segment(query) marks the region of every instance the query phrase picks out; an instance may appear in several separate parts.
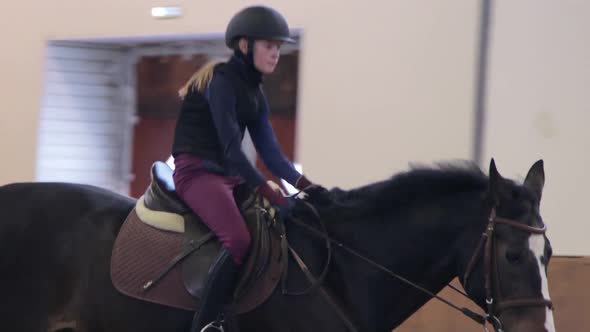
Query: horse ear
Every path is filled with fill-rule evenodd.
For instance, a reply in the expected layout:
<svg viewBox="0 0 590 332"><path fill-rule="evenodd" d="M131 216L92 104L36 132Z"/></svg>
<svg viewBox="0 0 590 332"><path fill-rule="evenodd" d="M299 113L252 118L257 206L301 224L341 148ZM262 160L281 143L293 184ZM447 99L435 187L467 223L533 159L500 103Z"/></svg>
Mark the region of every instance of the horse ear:
<svg viewBox="0 0 590 332"><path fill-rule="evenodd" d="M532 190L536 195L540 202L545 180L544 168L544 164L543 160L539 160L535 162L528 172L524 182L524 186Z"/></svg>
<svg viewBox="0 0 590 332"><path fill-rule="evenodd" d="M490 163L489 170L489 190L488 194L494 205L497 205L499 201L499 196L500 186L502 181L502 177L499 173L496 166L494 158L492 158Z"/></svg>

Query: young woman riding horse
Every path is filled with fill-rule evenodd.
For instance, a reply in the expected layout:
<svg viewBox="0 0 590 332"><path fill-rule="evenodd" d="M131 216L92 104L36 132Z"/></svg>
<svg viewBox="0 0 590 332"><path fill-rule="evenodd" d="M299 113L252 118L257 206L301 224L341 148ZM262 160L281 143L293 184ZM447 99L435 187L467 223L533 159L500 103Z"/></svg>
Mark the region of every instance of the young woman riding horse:
<svg viewBox="0 0 590 332"><path fill-rule="evenodd" d="M250 245L250 235L232 194L234 187L244 182L272 203L284 215L290 211L290 201L272 189L263 176L249 161L240 147L245 129L249 130L255 146L271 172L301 190L316 188L307 178L299 173L282 153L270 123L268 103L261 89L262 75L273 73L279 60L282 42L292 42L287 23L280 13L271 8L258 6L244 9L235 15L229 23L225 37L226 45L235 51L233 56L225 63L207 65L193 76L179 92L183 100L176 128L172 153L175 158L174 180L178 194L202 219L219 238L225 249L219 258L207 284L201 311L198 316L196 325L199 329L214 320L231 294L236 274Z"/></svg>

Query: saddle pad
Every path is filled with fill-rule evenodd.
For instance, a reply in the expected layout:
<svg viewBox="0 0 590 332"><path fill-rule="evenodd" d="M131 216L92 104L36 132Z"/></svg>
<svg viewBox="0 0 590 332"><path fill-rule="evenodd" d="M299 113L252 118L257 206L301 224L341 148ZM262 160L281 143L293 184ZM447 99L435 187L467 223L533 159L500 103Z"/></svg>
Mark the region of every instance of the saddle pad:
<svg viewBox="0 0 590 332"><path fill-rule="evenodd" d="M181 263L175 267L148 290L144 291L144 285L155 278L170 262L176 256L182 251L184 235L180 233L157 229L139 220L134 209L122 226L113 248L111 263L111 276L114 287L120 292L133 298L163 305L196 312L199 308L198 300L194 298L185 290L180 269Z"/></svg>
<svg viewBox="0 0 590 332"><path fill-rule="evenodd" d="M199 274L208 272L209 266L203 266L203 251L197 251L175 266L148 289L144 291L144 286L158 277L185 248L188 234L178 229L167 231L160 227L154 227L139 218L137 211L137 206L129 215L121 228L114 245L111 261L111 277L115 288L123 294L137 299L190 311L200 310L200 301L186 290L186 282L202 282ZM257 207L245 211L244 216L252 236L252 243L236 287L235 306L237 313L244 313L252 310L267 300L273 292L281 278L283 264L286 264L286 259L281 252L281 236L270 226ZM187 222L200 222L192 217Z"/></svg>

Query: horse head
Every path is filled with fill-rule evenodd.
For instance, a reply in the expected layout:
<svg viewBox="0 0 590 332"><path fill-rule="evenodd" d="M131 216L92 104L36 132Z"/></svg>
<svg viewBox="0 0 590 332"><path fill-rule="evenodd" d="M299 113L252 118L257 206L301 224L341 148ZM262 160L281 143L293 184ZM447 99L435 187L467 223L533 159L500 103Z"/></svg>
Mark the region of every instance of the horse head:
<svg viewBox="0 0 590 332"><path fill-rule="evenodd" d="M489 171L489 184L485 199L489 206L490 215L486 227L476 248L463 264L466 268L461 281L468 294L481 307L486 311L489 321L497 331L512 332L555 332L551 302L548 289L547 269L552 253L551 245L545 233L546 227L541 216L539 207L545 179L542 159L538 161L530 168L522 186L501 176L492 158Z"/></svg>

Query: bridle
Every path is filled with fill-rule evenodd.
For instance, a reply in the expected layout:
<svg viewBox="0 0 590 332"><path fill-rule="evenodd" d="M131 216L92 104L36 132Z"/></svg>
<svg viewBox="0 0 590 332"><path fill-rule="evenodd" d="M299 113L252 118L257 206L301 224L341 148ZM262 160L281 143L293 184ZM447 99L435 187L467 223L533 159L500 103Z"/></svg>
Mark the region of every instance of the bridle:
<svg viewBox="0 0 590 332"><path fill-rule="evenodd" d="M463 278L463 286L466 290L469 278L483 251L483 263L485 287L486 297L485 301L487 306L486 319L492 323L497 332L502 332L502 326L500 321L497 316L501 312L512 308L529 307L547 307L552 310L554 306L550 300L543 298L525 298L502 301L500 300L501 296L498 294L495 302L494 298L493 291L494 285L498 293L500 292L497 261L491 255L496 252L494 232L496 224L503 224L531 234L545 235L547 228L545 224L540 227L536 227L525 225L509 219L502 218L497 216L495 208L492 208L486 229L482 234L481 238L469 262Z"/></svg>
<svg viewBox="0 0 590 332"><path fill-rule="evenodd" d="M341 250L345 251L363 261L368 265L387 274L392 277L444 303L480 324L489 332L485 322L490 322L497 332L503 332L502 324L497 315L501 312L512 308L531 307L547 307L553 311L553 305L550 300L542 298L525 298L512 300L500 301L500 295L495 302L494 298L492 282L499 293L499 283L497 261L493 259L492 254L495 248L494 244L495 240L494 233L496 224L503 224L531 234L545 234L547 229L545 223L540 227L529 226L510 219L502 218L497 216L495 207L492 208L488 219L488 223L470 260L463 278L463 287L467 290L467 283L483 251L484 267L484 277L487 307L485 316L478 314L467 308L458 306L429 290L399 275L382 265L370 259L329 236L317 210L311 204L304 202L322 225L321 231L295 218L289 221L307 230L310 234L323 239L328 247L330 257L332 252L330 243ZM307 291L319 289L321 294L328 302L351 332L358 331L352 320L325 291L322 285L328 266L325 267L319 278L313 276L307 267L297 256L296 260L300 262L299 266L304 272L311 284ZM471 299L466 293L450 284L448 286L464 296Z"/></svg>

